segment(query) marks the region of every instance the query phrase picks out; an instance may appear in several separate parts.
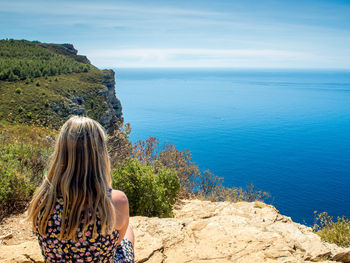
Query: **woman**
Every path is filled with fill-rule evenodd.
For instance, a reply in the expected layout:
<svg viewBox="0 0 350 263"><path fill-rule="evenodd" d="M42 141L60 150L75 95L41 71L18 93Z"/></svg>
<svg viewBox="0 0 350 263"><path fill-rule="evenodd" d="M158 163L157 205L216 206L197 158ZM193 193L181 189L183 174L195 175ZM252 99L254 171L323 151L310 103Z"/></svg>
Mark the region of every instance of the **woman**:
<svg viewBox="0 0 350 263"><path fill-rule="evenodd" d="M107 150L104 131L100 124L90 118L73 116L62 126L51 161L47 175L31 201L28 211L28 217L33 223L33 229L37 236L45 262L134 262L133 247L134 237L133 232L129 225L129 210L128 199L123 192L111 189L110 162Z"/></svg>

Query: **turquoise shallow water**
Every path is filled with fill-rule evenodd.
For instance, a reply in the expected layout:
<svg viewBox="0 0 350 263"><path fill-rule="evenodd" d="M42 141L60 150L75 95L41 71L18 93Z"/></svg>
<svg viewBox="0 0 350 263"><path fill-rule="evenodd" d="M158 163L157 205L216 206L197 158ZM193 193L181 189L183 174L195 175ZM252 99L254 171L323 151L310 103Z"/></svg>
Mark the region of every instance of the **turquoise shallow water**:
<svg viewBox="0 0 350 263"><path fill-rule="evenodd" d="M309 225L313 224L313 211L328 211L332 216L350 215L350 72L322 71L280 71L167 69L116 69L117 95L122 103L125 121L131 123L133 141L155 135L162 142L171 142L181 149L185 148L192 151L194 161L198 163L201 170L210 169L214 174L225 178L225 186L244 186L250 183L270 193L272 197L270 201L282 213L291 217L295 221Z"/></svg>

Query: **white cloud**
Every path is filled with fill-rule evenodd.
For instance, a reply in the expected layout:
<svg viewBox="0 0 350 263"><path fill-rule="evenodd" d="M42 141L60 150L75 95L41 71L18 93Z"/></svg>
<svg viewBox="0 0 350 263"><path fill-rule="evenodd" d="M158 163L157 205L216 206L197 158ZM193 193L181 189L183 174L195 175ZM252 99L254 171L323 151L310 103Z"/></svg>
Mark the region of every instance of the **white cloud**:
<svg viewBox="0 0 350 263"><path fill-rule="evenodd" d="M87 53L88 57L97 65L101 67L252 67L277 67L285 61L303 60L311 56L306 53L283 50L259 49L205 49L201 48L197 49L187 48L162 48L158 49L152 48L147 49L126 49L104 50L93 50Z"/></svg>

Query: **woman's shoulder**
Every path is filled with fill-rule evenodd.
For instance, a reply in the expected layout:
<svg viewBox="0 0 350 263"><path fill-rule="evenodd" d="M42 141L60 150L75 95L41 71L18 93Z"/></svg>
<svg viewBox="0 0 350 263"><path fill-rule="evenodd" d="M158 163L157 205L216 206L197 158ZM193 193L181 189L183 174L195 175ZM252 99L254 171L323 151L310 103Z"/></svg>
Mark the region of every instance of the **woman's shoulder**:
<svg viewBox="0 0 350 263"><path fill-rule="evenodd" d="M129 206L128 199L125 193L119 190L116 190L112 189L111 194L111 200L115 209L116 215L116 229L122 229L128 221L129 219Z"/></svg>
<svg viewBox="0 0 350 263"><path fill-rule="evenodd" d="M110 192L111 200L114 205L118 207L122 207L126 205L128 205L128 199L125 193L124 192L119 190L111 189Z"/></svg>

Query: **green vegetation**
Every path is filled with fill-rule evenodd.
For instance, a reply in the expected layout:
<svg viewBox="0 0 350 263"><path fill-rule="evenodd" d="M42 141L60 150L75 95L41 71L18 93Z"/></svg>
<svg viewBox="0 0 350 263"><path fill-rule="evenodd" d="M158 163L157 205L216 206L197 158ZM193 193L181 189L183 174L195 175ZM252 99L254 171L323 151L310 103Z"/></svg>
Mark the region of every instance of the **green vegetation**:
<svg viewBox="0 0 350 263"><path fill-rule="evenodd" d="M28 78L36 78L44 76L52 76L70 73L88 72L90 68L90 65L79 62L73 57L69 57L59 53L53 48L59 45L51 45L51 49L49 44L43 44L39 42L32 42L24 40L0 40L0 80L6 80L11 81L24 80Z"/></svg>
<svg viewBox="0 0 350 263"><path fill-rule="evenodd" d="M4 122L0 124L0 219L7 215L15 212L22 211L30 200L35 189L41 182L48 157L51 152L56 131L48 128L18 125L9 125Z"/></svg>
<svg viewBox="0 0 350 263"><path fill-rule="evenodd" d="M112 172L113 188L123 190L128 197L130 205L130 215L136 215L151 216L168 217L172 215L172 207L176 201L178 192L180 188L179 180L175 170L164 167L162 167L156 171L153 167L140 164L137 160L132 160Z"/></svg>
<svg viewBox="0 0 350 263"><path fill-rule="evenodd" d="M0 40L0 118L5 120L10 123L31 125L33 119L38 121L46 126L51 126L57 128L72 114L72 110L68 107L74 102L85 109L88 116L95 119L99 119L106 110L105 98L99 91L105 89L102 83L107 71L102 71L91 65L85 57L78 56L72 46L67 44L60 45L52 44L47 44L22 40ZM75 102L79 99L79 103Z"/></svg>
<svg viewBox="0 0 350 263"><path fill-rule="evenodd" d="M330 216L325 212L318 214L315 211L315 223L313 229L321 238L321 239L330 243L334 243L339 246L346 247L350 247L350 220L344 217L338 217L336 222L332 219L334 218Z"/></svg>

